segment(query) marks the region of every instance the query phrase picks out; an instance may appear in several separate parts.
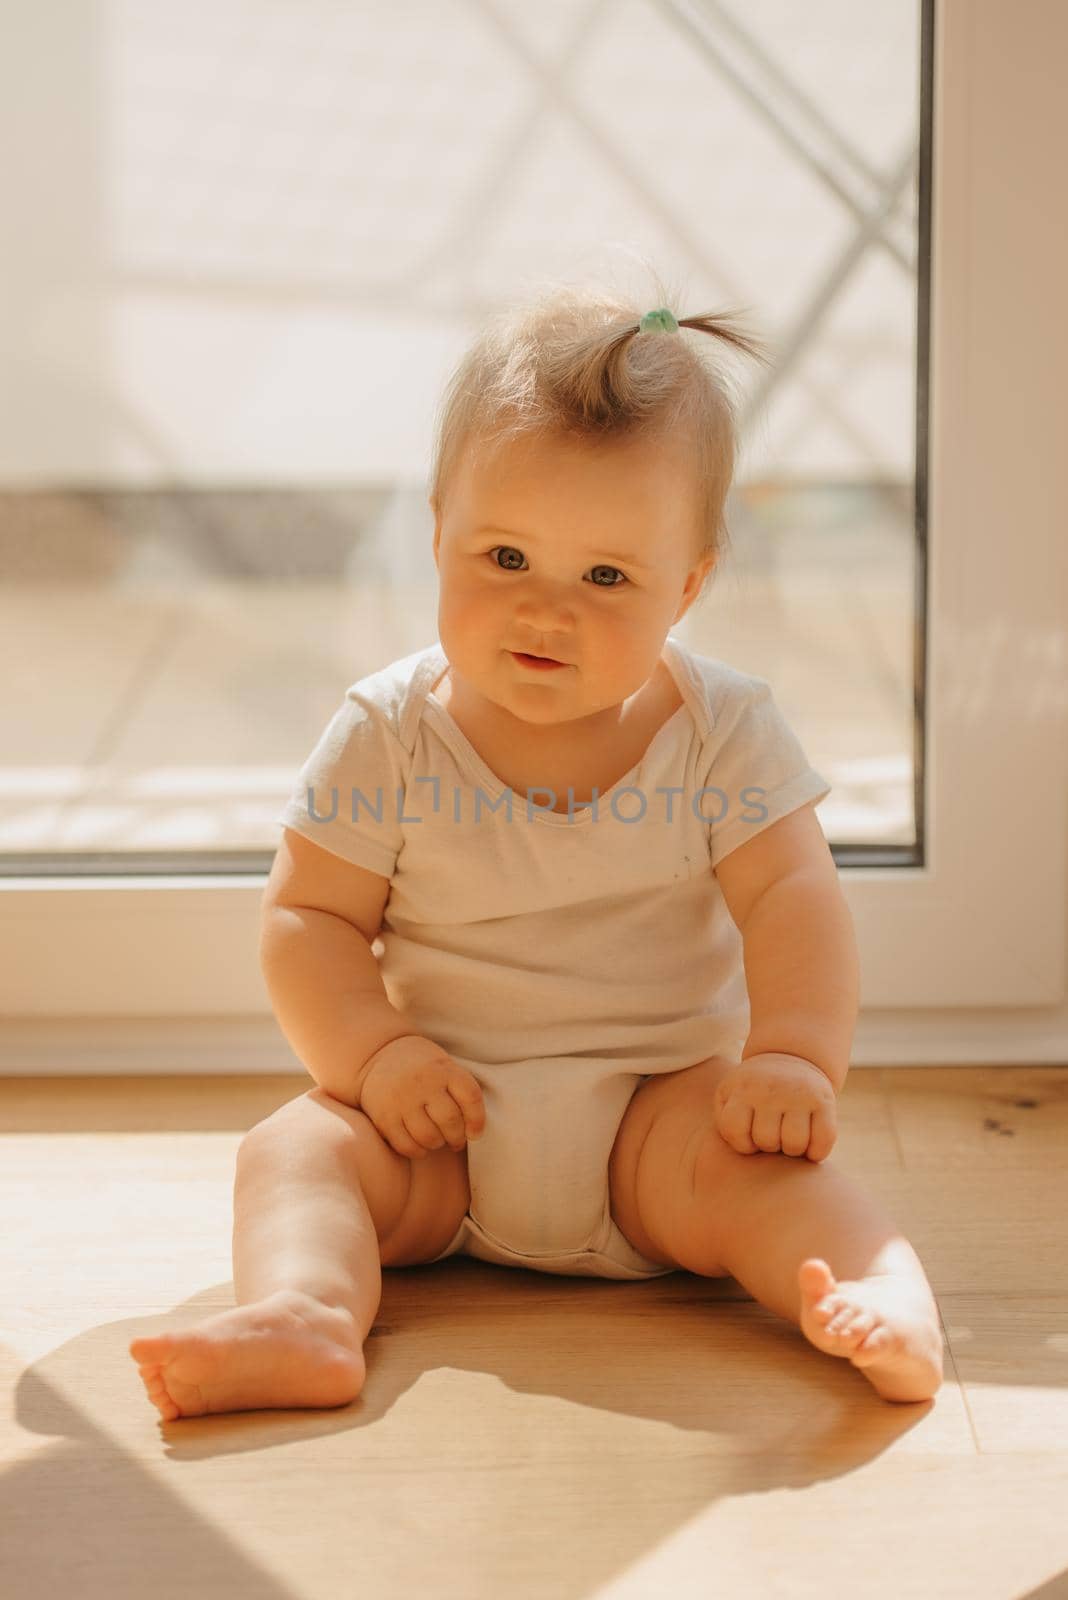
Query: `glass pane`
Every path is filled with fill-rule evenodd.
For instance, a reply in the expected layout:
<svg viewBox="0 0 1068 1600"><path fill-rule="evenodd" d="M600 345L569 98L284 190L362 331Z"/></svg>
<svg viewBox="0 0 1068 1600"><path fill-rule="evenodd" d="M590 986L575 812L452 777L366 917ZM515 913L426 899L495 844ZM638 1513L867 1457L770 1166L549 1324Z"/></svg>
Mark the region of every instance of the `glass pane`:
<svg viewBox="0 0 1068 1600"><path fill-rule="evenodd" d="M917 860L922 650L922 545L929 123L930 12L898 0L727 0L468 6L452 0L342 7L320 0L192 0L178 8L110 0L82 9L49 0L20 12L17 47L2 62L7 237L0 316L5 425L0 431L0 635L4 672L0 845L6 872L262 871L279 838L273 817L348 683L436 638L436 580L426 482L435 408L447 375L481 316L553 277L645 282L644 262L685 292L681 312L744 306L773 351L773 370L737 366L743 449L728 513L733 547L708 595L674 631L689 646L768 679L813 763L835 787L819 812L839 860Z"/></svg>

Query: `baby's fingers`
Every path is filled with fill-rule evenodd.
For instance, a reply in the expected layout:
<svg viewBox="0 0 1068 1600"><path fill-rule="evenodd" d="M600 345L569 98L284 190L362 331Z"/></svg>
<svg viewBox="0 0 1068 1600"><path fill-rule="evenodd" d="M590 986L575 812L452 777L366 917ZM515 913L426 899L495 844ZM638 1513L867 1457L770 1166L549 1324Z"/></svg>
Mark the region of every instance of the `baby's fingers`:
<svg viewBox="0 0 1068 1600"><path fill-rule="evenodd" d="M782 1118L781 1139L781 1152L792 1157L803 1157L811 1149L810 1126L810 1112L801 1106L787 1109Z"/></svg>
<svg viewBox="0 0 1068 1600"><path fill-rule="evenodd" d="M415 1156L420 1156L442 1147L446 1141L443 1133L428 1113L425 1106L414 1106L407 1109L401 1116L402 1127L411 1139L415 1148L412 1152L403 1152Z"/></svg>
<svg viewBox="0 0 1068 1600"><path fill-rule="evenodd" d="M728 1145L739 1153L752 1154L757 1152L758 1146L754 1143L752 1135L753 1107L738 1096L731 1096L723 1103L717 1100L715 1107L715 1121L717 1130Z"/></svg>
<svg viewBox="0 0 1068 1600"><path fill-rule="evenodd" d="M809 1160L820 1163L829 1156L836 1142L837 1134L835 1108L822 1105L813 1112L812 1117L811 1135L806 1153Z"/></svg>
<svg viewBox="0 0 1068 1600"><path fill-rule="evenodd" d="M456 1151L463 1149L466 1142L467 1134L463 1112L447 1090L440 1090L427 1101L426 1108L429 1116L452 1149Z"/></svg>
<svg viewBox="0 0 1068 1600"><path fill-rule="evenodd" d="M781 1150L787 1153L785 1141L787 1135L784 1129L784 1115L781 1109L773 1105L765 1105L757 1108L754 1113L751 1130L751 1137L757 1149L765 1153L777 1153ZM807 1143L807 1115L805 1121L805 1136L801 1146L802 1151Z"/></svg>
<svg viewBox="0 0 1068 1600"><path fill-rule="evenodd" d="M485 1124L485 1111L483 1095L477 1080L470 1073L457 1071L449 1076L448 1091L462 1111L468 1138L478 1138L483 1131Z"/></svg>

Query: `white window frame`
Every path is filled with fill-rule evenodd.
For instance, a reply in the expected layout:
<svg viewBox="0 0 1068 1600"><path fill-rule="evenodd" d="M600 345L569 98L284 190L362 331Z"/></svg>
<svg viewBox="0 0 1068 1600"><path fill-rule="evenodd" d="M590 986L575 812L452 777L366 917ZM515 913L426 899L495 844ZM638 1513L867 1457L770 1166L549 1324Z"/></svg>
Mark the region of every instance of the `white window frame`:
<svg viewBox="0 0 1068 1600"><path fill-rule="evenodd" d="M1068 130L1060 73L1068 44L1068 9L1058 0L1031 0L1014 8L983 0L939 0L934 17L927 606L929 634L925 682L917 687L926 722L926 863L921 867L841 867L862 954L862 1004L853 1063L1063 1061L1068 1043L1065 985L1066 821L1068 814L1068 624L1065 601L1068 492L1063 435L1068 238L1058 202ZM298 1067L272 1017L256 953L263 876L0 879L0 1073L266 1071Z"/></svg>

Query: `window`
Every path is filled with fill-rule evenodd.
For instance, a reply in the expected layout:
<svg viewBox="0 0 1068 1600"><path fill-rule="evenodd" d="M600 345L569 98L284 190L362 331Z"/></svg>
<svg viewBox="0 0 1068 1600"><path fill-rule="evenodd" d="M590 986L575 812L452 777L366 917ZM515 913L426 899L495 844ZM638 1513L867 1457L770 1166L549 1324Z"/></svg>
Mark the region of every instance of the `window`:
<svg viewBox="0 0 1068 1600"><path fill-rule="evenodd" d="M348 682L435 637L435 591L425 479L434 407L446 372L481 314L540 278L654 263L696 306L747 305L776 350L772 374L741 364L743 451L730 516L734 553L726 573L676 631L687 643L768 678L832 793L820 810L863 941L865 1009L856 1055L915 1008L978 1008L985 1049L992 1007L1017 1006L1017 1051L1042 1048L1063 999L1064 653L1053 385L1065 247L1043 197L1056 190L1053 72L1066 21L1047 13L1056 40L955 0L942 4L665 4L539 12L428 6L417 53L396 47L412 16L383 8L380 28L335 7L280 5L251 34L237 2L165 14L114 0L55 30L47 7L21 18L17 72L39 92L21 97L13 234L25 242L4 259L9 424L0 440L0 544L6 696L0 811L3 1010L17 1017L145 1016L271 1021L254 951L259 894L278 835L271 818Z"/></svg>

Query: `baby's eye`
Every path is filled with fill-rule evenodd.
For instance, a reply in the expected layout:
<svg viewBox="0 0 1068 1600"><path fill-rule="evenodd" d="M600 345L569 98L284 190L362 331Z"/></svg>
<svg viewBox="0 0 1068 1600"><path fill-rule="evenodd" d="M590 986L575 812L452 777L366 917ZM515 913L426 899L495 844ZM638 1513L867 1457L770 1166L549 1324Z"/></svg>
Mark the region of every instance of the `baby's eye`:
<svg viewBox="0 0 1068 1600"><path fill-rule="evenodd" d="M590 569L593 573L603 572L614 573L622 581L617 583L595 583L594 586L608 588L625 586L629 581L625 575L613 566L605 564L599 564ZM490 557L495 557L499 551L512 556L517 556L522 561L522 553L514 547L506 547L498 546L491 549L489 553ZM500 570L514 571L519 569L513 564L504 567L495 561Z"/></svg>

